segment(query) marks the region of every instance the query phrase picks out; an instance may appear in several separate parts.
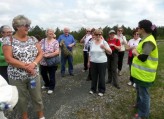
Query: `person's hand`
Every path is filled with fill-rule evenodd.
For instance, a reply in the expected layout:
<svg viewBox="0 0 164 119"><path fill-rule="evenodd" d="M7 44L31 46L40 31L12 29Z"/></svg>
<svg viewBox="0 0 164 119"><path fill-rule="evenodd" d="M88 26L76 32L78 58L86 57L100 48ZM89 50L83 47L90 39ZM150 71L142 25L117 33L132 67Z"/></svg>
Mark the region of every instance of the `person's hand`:
<svg viewBox="0 0 164 119"><path fill-rule="evenodd" d="M105 49L105 45L103 43L102 45L101 43L100 48Z"/></svg>
<svg viewBox="0 0 164 119"><path fill-rule="evenodd" d="M90 68L90 62L88 62L87 65L88 68Z"/></svg>
<svg viewBox="0 0 164 119"><path fill-rule="evenodd" d="M132 54L135 56L138 56L139 54L136 49L136 48L132 50Z"/></svg>
<svg viewBox="0 0 164 119"><path fill-rule="evenodd" d="M71 48L72 48L74 44L69 44L68 47Z"/></svg>
<svg viewBox="0 0 164 119"><path fill-rule="evenodd" d="M132 46L131 49L135 49L136 47L137 46Z"/></svg>
<svg viewBox="0 0 164 119"><path fill-rule="evenodd" d="M30 70L28 73L31 75L35 75L36 74L36 70L34 69Z"/></svg>
<svg viewBox="0 0 164 119"><path fill-rule="evenodd" d="M28 68L34 69L36 65L37 64L32 63L28 63L30 64L27 64Z"/></svg>
<svg viewBox="0 0 164 119"><path fill-rule="evenodd" d="M29 74L34 75L36 73L35 70L35 64L33 63L27 63L29 64L25 64L25 69Z"/></svg>
<svg viewBox="0 0 164 119"><path fill-rule="evenodd" d="M111 44L109 45L115 47L117 45L113 44Z"/></svg>
<svg viewBox="0 0 164 119"><path fill-rule="evenodd" d="M43 57L48 58L46 57L50 57L50 54L49 53L45 53L44 52Z"/></svg>
<svg viewBox="0 0 164 119"><path fill-rule="evenodd" d="M67 46L70 48L73 46L71 44Z"/></svg>

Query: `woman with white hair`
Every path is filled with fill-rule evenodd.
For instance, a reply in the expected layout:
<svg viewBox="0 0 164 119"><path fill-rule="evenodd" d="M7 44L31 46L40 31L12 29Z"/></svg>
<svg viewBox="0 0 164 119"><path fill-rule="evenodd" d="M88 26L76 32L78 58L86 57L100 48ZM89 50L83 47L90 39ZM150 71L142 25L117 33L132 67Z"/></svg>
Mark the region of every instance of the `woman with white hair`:
<svg viewBox="0 0 164 119"><path fill-rule="evenodd" d="M9 65L8 66L8 76L10 84L13 85L17 86L19 95L18 106L19 110L22 114L22 119L28 119L28 115L27 111L28 109L29 95L31 99L32 100L34 109L37 113L39 119L46 119L44 118L43 109L43 104L41 94L41 90L40 86L41 86L39 75L39 68L37 64L39 63L43 56L42 51L40 45L38 41L35 37L32 37L28 36L28 32L30 28L31 21L26 17L23 15L18 15L13 19L12 24L13 27L15 31L15 33L11 38L9 37L4 38L3 45L3 50L6 61Z"/></svg>
<svg viewBox="0 0 164 119"><path fill-rule="evenodd" d="M54 56L58 56L59 54L59 44L55 37L57 36L54 34L54 30L50 28L49 27L46 31L46 36L48 36L40 41L42 52L43 50L43 57L44 57L40 62L40 67L42 79L43 79L45 84L44 85L43 87L42 85L42 89L46 89L47 87L48 91L47 94L52 94L55 88L56 81L55 78L55 74L58 66L57 65L55 66L48 66L45 60L45 58L53 57Z"/></svg>
<svg viewBox="0 0 164 119"><path fill-rule="evenodd" d="M8 81L7 70L8 65L7 62L5 60L4 55L2 49L2 43L4 38L8 36L11 36L12 35L12 31L11 27L7 25L3 25L3 27L2 25L0 29L2 29L0 31L2 35L2 38L0 38L0 63L1 61L0 66L0 76L1 74L3 78L8 82L10 81Z"/></svg>
<svg viewBox="0 0 164 119"><path fill-rule="evenodd" d="M94 32L95 38L94 36L94 40L91 41L90 45L89 58L88 63L88 67L90 67L92 80L91 83L91 88L89 92L91 94L93 94L97 92L97 86L98 88L98 94L99 96L103 96L106 90L105 83L105 79L107 64L107 58L106 53L111 55L112 51L107 42L103 39L102 40L102 35L103 31L100 29L96 29Z"/></svg>

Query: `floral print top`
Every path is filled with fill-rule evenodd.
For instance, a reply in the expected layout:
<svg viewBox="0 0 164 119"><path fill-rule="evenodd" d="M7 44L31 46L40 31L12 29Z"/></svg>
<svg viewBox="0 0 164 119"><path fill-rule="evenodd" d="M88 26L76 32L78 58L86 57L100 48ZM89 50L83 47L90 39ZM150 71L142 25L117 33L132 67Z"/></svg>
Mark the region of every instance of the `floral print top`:
<svg viewBox="0 0 164 119"><path fill-rule="evenodd" d="M43 38L40 42L42 51L46 53L51 53L57 51L55 50L59 50L59 44L57 40L55 39L50 42L51 43L47 42L47 38L44 39ZM48 65L46 63L43 57L42 60L40 62L41 65L46 66Z"/></svg>
<svg viewBox="0 0 164 119"><path fill-rule="evenodd" d="M26 41L21 41L13 37L12 38L8 37L5 37L3 43L3 45L8 45L12 46L12 50L13 58L14 58L25 63L30 63L34 61L38 54L38 50L36 46L36 43L39 41L34 37L28 37L28 40ZM9 79L18 80L32 79L39 75L39 70L38 66L34 69L36 69L36 74L34 76L30 75L27 71L21 68L18 68L9 64L7 70Z"/></svg>

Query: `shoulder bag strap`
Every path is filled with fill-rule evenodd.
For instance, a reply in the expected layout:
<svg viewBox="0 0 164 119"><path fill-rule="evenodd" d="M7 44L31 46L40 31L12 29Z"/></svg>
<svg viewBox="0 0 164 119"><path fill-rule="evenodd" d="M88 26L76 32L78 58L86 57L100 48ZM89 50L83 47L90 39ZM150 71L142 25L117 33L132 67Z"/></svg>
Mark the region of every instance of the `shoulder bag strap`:
<svg viewBox="0 0 164 119"><path fill-rule="evenodd" d="M12 47L13 38L11 35L10 38L11 45Z"/></svg>
<svg viewBox="0 0 164 119"><path fill-rule="evenodd" d="M44 39L44 46L43 49L45 53L45 45L46 39Z"/></svg>

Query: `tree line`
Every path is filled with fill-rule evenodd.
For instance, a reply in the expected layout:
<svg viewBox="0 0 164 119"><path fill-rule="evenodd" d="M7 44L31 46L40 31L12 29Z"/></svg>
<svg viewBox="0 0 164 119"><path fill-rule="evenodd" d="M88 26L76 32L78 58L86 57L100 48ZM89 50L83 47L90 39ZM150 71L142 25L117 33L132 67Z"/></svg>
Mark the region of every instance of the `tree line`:
<svg viewBox="0 0 164 119"><path fill-rule="evenodd" d="M38 40L42 40L41 39L46 37L45 33L45 29L41 28L37 25L36 26L31 28L29 32L30 37L31 36L34 36L38 38ZM81 38L85 35L86 31L85 28L82 27L80 30L76 31L72 31L71 34L73 35L77 42L79 42ZM123 24L122 27L124 30L124 35L126 36L127 40L131 39L133 37L132 34L132 33L134 29L129 28L131 27L125 27ZM103 28L101 28L103 31L103 36L106 40L108 37L108 32L112 29L114 29L116 32L117 26L116 24L115 26L111 27L107 26ZM164 26L159 26L161 27L157 27L157 31L158 35L157 34L157 39L164 39ZM63 33L63 30L62 30L57 27L55 32L57 39L59 36L59 35Z"/></svg>

